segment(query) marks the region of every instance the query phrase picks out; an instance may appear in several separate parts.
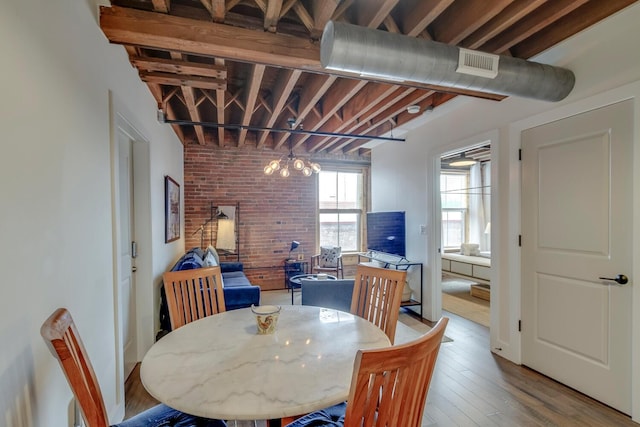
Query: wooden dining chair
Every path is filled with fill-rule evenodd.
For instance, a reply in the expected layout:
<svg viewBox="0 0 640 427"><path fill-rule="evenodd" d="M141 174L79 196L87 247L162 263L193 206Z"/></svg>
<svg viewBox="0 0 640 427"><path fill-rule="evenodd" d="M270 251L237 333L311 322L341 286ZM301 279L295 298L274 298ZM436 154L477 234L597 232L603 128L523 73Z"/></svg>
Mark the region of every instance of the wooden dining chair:
<svg viewBox="0 0 640 427"><path fill-rule="evenodd" d="M191 322L215 314L226 311L221 271L220 267L216 266L163 273L164 286L172 331Z"/></svg>
<svg viewBox="0 0 640 427"><path fill-rule="evenodd" d="M395 334L406 276L406 270L386 269L358 264L356 272L350 312L366 319L378 326L385 332L393 345Z"/></svg>
<svg viewBox="0 0 640 427"><path fill-rule="evenodd" d="M364 426L371 427L381 426L388 427L420 427L427 396L437 357L448 319L443 316L433 328L420 338L404 344L381 349L359 350L356 356L348 400L344 403L319 411L308 414L289 424L288 427L305 427L325 425L331 426L360 427Z"/></svg>
<svg viewBox="0 0 640 427"><path fill-rule="evenodd" d="M109 424L101 390L88 356L71 315L67 309L59 308L41 325L41 334L53 355L58 361L65 375L77 402L86 427L108 427ZM226 423L220 420L205 419L182 413L163 404L159 404L115 426L120 427L194 426L203 427L225 427Z"/></svg>

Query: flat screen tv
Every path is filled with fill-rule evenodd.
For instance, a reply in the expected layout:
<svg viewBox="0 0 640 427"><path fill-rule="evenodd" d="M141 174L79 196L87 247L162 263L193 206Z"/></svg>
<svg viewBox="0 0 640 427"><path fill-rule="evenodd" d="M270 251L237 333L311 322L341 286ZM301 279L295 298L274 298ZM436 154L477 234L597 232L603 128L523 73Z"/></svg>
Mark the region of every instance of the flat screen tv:
<svg viewBox="0 0 640 427"><path fill-rule="evenodd" d="M391 212L367 212L367 249L371 251L377 251L402 256L406 256L405 241L405 211L393 211Z"/></svg>

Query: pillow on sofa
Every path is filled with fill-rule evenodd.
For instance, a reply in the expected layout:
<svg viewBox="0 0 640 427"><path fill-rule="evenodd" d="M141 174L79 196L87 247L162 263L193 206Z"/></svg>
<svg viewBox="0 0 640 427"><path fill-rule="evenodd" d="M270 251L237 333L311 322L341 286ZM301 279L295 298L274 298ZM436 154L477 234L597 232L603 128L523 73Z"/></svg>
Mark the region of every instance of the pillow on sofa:
<svg viewBox="0 0 640 427"><path fill-rule="evenodd" d="M216 250L213 246L209 245L206 250L204 256L206 257L207 254L211 253L215 259L216 263L215 265L220 265L219 255Z"/></svg>
<svg viewBox="0 0 640 427"><path fill-rule="evenodd" d="M203 260L203 266L208 267L214 267L219 265L217 260L215 256L211 252L207 251L204 259Z"/></svg>
<svg viewBox="0 0 640 427"><path fill-rule="evenodd" d="M331 267L335 268L338 264L338 260L341 255L341 247L326 247L322 246L320 249L319 263L320 267Z"/></svg>
<svg viewBox="0 0 640 427"><path fill-rule="evenodd" d="M480 256L480 253L479 244L465 243L464 242L461 246L461 251L459 252L463 255L468 256Z"/></svg>

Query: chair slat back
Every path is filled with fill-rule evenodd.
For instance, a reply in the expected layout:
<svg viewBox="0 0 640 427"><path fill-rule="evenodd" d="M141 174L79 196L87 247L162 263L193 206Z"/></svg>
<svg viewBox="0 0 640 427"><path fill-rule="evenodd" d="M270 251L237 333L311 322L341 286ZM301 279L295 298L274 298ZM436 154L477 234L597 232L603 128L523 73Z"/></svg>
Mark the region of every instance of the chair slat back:
<svg viewBox="0 0 640 427"><path fill-rule="evenodd" d="M226 311L221 270L218 266L163 273L163 279L172 331L191 322L215 314Z"/></svg>
<svg viewBox="0 0 640 427"><path fill-rule="evenodd" d="M354 364L354 369L345 417L344 427L380 426L391 427L421 427L425 403L440 346L449 318L441 318L431 330L421 337L406 344L380 349L358 351Z"/></svg>
<svg viewBox="0 0 640 427"><path fill-rule="evenodd" d="M406 277L406 271L402 270L389 269L367 266L359 264L356 271L354 286L351 304L351 313L367 319L383 330L393 344Z"/></svg>
<svg viewBox="0 0 640 427"><path fill-rule="evenodd" d="M101 391L92 366L70 313L64 308L59 308L41 325L41 335L45 340L52 354L58 361L63 371L80 407L83 418L87 427L109 427L108 419Z"/></svg>

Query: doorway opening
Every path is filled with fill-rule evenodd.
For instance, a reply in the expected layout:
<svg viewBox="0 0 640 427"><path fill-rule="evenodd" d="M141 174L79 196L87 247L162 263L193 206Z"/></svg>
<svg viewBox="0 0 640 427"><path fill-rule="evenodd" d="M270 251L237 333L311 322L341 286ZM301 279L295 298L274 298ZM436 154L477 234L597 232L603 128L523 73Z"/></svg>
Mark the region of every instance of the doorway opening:
<svg viewBox="0 0 640 427"><path fill-rule="evenodd" d="M491 239L491 145L486 143L467 147L442 155L440 159L441 238L441 268L442 309L488 327L490 320Z"/></svg>

